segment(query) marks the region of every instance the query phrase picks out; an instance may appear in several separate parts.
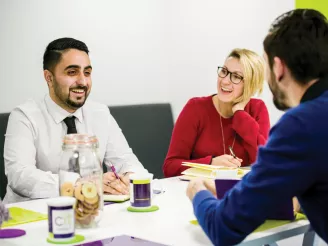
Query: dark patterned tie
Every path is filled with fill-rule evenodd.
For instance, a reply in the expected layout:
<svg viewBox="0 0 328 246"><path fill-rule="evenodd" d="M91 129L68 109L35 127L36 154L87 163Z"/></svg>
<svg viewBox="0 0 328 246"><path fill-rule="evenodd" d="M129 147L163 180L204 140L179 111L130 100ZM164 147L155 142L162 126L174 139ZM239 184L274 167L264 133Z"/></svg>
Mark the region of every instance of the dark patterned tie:
<svg viewBox="0 0 328 246"><path fill-rule="evenodd" d="M74 116L70 116L72 117L67 117L63 120L67 126L67 134L76 134L77 132L77 131L75 123L75 119L76 117Z"/></svg>

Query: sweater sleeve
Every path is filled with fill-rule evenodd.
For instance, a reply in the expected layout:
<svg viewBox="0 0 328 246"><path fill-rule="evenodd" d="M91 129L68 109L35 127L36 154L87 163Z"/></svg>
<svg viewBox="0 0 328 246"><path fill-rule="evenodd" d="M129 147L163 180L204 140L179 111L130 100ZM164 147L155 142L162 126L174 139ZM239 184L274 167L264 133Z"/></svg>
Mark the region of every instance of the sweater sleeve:
<svg viewBox="0 0 328 246"><path fill-rule="evenodd" d="M252 232L268 218L279 206L283 202L291 201L292 197L302 194L310 187L314 184L317 176L317 170L310 165L313 161L309 152L314 150L308 148L308 144L302 144L310 142L309 137L303 132L304 126L296 119L290 117L283 123L278 124L272 129L270 139L265 147L260 147L257 162L253 165L252 170L238 183L226 195L222 200L218 200L207 191L201 191L196 194L193 200L194 212L201 226L214 245L234 245L240 243L246 236Z"/></svg>
<svg viewBox="0 0 328 246"><path fill-rule="evenodd" d="M267 141L270 128L270 123L269 118L268 111L263 101L257 100L258 103L254 105L254 111L253 117L247 112L242 110L235 112L234 119L233 117L232 127L236 132L243 140L245 149L248 154L249 158L249 164L254 163L256 159L258 147L260 145L264 145Z"/></svg>
<svg viewBox="0 0 328 246"><path fill-rule="evenodd" d="M170 144L168 152L163 166L163 170L165 177L169 177L181 175L181 171L182 172L190 167L182 166L182 162L186 161L186 162L190 161L207 164L210 164L212 160L212 156L207 156L199 159L195 159L191 160L191 156L197 137L200 119L199 116L200 112L197 108L197 104L194 99L190 99L181 112L176 122L174 127Z"/></svg>

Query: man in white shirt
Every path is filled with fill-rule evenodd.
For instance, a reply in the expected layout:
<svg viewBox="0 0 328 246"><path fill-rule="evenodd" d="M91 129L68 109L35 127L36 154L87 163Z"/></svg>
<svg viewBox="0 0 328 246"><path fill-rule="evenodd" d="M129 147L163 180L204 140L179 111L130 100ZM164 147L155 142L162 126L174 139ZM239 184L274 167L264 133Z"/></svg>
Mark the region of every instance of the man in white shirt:
<svg viewBox="0 0 328 246"><path fill-rule="evenodd" d="M104 191L113 194L127 194L129 182L128 177L130 172L145 171L142 165L132 151L115 120L111 115L107 106L87 100L92 86L91 74L92 68L88 54L89 50L83 42L70 38L63 38L52 41L47 47L43 59L44 77L48 84L49 94L39 101L30 100L14 109L10 115L7 128L4 150L5 170L8 180L7 192L4 200L5 204L33 199L54 197L59 195L58 180L58 170L61 157L63 136L69 133L78 133L96 135L99 141L99 154L102 161L106 164L112 163L121 176L121 180L117 179L112 172L105 173L103 179Z"/></svg>

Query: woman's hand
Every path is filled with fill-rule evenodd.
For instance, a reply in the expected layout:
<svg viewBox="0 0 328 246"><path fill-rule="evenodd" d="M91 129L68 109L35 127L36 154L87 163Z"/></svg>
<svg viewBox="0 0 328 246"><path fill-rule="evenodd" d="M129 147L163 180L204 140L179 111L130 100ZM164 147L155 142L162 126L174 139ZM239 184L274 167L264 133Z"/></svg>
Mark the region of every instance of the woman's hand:
<svg viewBox="0 0 328 246"><path fill-rule="evenodd" d="M247 99L247 100L242 101L233 105L232 109L233 115L236 111L240 110L244 110L246 105L247 105L250 100L251 99Z"/></svg>
<svg viewBox="0 0 328 246"><path fill-rule="evenodd" d="M233 156L225 154L225 155L218 156L212 159L211 165L218 166L235 167L240 167L241 165L242 159L236 158L233 157Z"/></svg>

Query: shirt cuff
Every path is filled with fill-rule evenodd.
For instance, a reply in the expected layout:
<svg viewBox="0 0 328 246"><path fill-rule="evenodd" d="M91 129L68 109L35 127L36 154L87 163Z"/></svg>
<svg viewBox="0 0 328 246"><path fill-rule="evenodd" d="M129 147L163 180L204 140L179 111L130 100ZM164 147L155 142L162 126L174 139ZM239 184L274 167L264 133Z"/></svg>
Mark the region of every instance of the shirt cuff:
<svg viewBox="0 0 328 246"><path fill-rule="evenodd" d="M196 194L193 199L193 205L195 213L197 211L196 209L200 204L203 201L208 198L212 198L214 197L212 193L210 191L206 190L202 190L197 193Z"/></svg>

